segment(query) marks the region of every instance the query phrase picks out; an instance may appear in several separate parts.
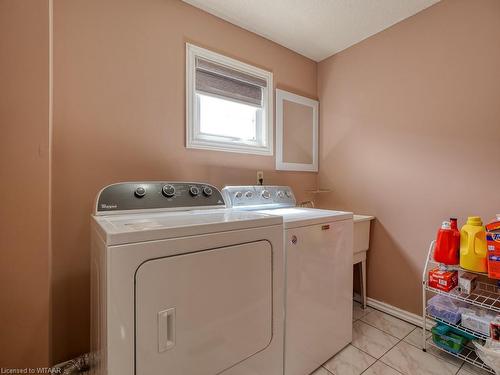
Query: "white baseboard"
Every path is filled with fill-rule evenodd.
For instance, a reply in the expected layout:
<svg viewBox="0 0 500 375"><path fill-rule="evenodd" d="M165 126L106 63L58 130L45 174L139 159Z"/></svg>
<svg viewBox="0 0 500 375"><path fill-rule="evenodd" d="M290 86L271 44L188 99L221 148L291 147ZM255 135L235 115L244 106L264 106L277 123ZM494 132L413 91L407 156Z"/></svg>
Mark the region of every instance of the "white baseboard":
<svg viewBox="0 0 500 375"><path fill-rule="evenodd" d="M423 324L422 316L410 312L399 308L384 302L379 301L375 299L368 297L367 300L367 305L376 309L383 312L395 317L408 322L421 328ZM427 329L433 326L433 322L427 319Z"/></svg>

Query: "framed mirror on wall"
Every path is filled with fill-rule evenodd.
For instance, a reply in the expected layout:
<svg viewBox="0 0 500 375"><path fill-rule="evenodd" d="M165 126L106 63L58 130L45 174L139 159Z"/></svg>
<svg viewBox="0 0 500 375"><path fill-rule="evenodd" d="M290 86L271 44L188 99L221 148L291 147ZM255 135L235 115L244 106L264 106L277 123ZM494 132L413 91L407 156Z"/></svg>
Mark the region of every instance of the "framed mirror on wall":
<svg viewBox="0 0 500 375"><path fill-rule="evenodd" d="M282 90L276 88L276 170L301 171L305 171L318 172L318 118L319 102L315 100Z"/></svg>

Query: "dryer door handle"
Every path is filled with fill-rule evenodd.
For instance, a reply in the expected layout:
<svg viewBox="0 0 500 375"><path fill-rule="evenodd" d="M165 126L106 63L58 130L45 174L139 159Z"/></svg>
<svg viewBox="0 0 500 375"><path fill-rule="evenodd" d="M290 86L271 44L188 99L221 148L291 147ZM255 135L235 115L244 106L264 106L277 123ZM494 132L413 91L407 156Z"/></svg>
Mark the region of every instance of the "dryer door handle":
<svg viewBox="0 0 500 375"><path fill-rule="evenodd" d="M169 350L175 346L175 308L172 308L158 312L158 352L163 352Z"/></svg>

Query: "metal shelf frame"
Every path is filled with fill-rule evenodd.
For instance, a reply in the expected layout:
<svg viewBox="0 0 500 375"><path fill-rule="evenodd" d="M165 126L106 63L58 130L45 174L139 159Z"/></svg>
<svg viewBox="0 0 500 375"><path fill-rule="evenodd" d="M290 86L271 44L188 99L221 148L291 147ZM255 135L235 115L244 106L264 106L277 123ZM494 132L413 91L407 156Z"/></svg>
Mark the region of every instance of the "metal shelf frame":
<svg viewBox="0 0 500 375"><path fill-rule="evenodd" d="M432 337L427 338L427 321L435 321L443 323L473 336L477 339L483 341L489 337L478 332L471 330L460 325L453 324L427 314L427 293L430 292L436 294L444 295L454 299L483 309L487 309L500 314L500 294L495 285L484 282L478 282L477 288L469 294L461 292L458 287L449 292L447 292L428 286L428 272L430 267L440 265L432 259L436 242L434 239L430 244L426 261L422 276L422 336L423 350L425 351L429 345L465 361L481 369L485 370L494 374L495 372L489 367L478 357L474 348L466 346L462 349L460 353L455 353L440 347L433 342ZM485 273L480 273L462 269L458 266L447 266L447 270L469 272L487 277Z"/></svg>
<svg viewBox="0 0 500 375"><path fill-rule="evenodd" d="M485 340L489 338L490 337L481 333L465 327L460 324L453 324L442 319L433 316L429 314L427 314L427 320L439 322L454 328L464 333L475 337L476 339Z"/></svg>
<svg viewBox="0 0 500 375"><path fill-rule="evenodd" d="M438 294L445 295L456 300L468 303L468 304L493 311L500 314L500 295L496 293L491 292L486 289L489 284L479 282L476 290L469 294L463 293L455 289L449 292L446 292L432 287L426 286L426 290Z"/></svg>
<svg viewBox="0 0 500 375"><path fill-rule="evenodd" d="M466 346L458 353L452 352L440 347L434 343L431 336L431 338L427 339L427 345L431 346L445 352L466 362L490 373L495 374L495 371L486 365L478 356L475 351L475 349L468 346Z"/></svg>

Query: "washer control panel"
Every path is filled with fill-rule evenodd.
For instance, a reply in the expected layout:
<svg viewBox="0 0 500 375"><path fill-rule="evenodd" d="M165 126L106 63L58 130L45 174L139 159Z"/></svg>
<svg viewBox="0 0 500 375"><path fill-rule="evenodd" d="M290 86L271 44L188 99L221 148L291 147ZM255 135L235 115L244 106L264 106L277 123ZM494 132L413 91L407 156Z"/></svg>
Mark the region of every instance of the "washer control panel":
<svg viewBox="0 0 500 375"><path fill-rule="evenodd" d="M257 209L288 207L292 207L296 205L296 201L292 189L287 186L265 186L257 185L255 186L227 186L222 189L222 192L225 200L228 207L236 208Z"/></svg>
<svg viewBox="0 0 500 375"><path fill-rule="evenodd" d="M222 193L214 186L206 183L190 182L124 182L110 185L101 190L96 201L96 214L101 214L112 213L117 211L144 210L152 209L181 210L212 208L222 208L226 207Z"/></svg>

